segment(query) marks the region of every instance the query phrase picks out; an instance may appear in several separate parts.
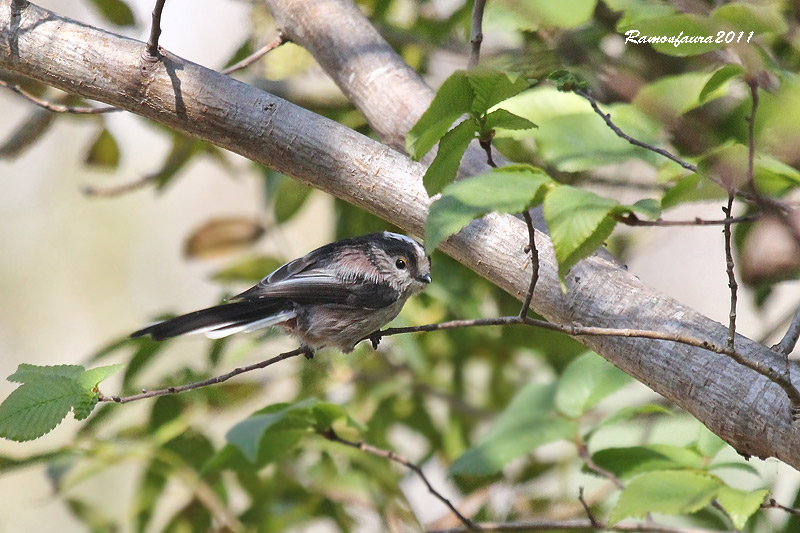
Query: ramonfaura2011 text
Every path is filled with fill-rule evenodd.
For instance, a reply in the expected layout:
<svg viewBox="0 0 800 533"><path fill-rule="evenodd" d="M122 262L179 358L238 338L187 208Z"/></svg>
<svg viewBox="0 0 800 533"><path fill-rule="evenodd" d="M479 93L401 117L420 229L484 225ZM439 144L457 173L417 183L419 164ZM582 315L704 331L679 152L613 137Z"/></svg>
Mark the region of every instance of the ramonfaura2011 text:
<svg viewBox="0 0 800 533"><path fill-rule="evenodd" d="M745 35L743 31L739 32L737 38L737 33L733 31L725 32L724 30L716 33L716 36L712 35L702 36L697 35L693 36L684 35L682 31L678 36L652 36L640 35L639 30L632 29L625 32L625 43L642 44L673 44L676 48L682 44L730 44L734 42L740 43ZM755 32L751 31L744 42L749 43Z"/></svg>

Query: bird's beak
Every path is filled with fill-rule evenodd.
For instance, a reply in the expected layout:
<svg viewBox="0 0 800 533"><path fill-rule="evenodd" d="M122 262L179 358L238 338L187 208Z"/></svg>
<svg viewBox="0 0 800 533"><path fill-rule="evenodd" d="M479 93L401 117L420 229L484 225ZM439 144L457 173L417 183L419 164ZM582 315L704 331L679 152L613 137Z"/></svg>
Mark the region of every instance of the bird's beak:
<svg viewBox="0 0 800 533"><path fill-rule="evenodd" d="M416 279L421 282L426 284L430 284L432 280L431 279L430 274L424 274L426 275L418 276Z"/></svg>

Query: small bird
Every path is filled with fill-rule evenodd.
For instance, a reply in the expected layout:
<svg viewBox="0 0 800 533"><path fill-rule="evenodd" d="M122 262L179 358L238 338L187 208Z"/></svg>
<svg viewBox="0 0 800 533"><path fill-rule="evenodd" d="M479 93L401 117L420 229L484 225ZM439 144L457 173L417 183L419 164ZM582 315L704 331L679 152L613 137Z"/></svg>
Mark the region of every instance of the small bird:
<svg viewBox="0 0 800 533"><path fill-rule="evenodd" d="M423 290L430 282L430 260L421 244L406 236L389 232L384 232L341 240L325 245L280 267L251 288L231 298L227 303L193 312L153 324L131 334L132 338L150 335L155 341L193 333L204 333L208 338L216 339L240 332L250 332L270 326L276 326L296 338L309 353L324 347L332 347L349 354L356 344L396 317L409 297Z"/></svg>

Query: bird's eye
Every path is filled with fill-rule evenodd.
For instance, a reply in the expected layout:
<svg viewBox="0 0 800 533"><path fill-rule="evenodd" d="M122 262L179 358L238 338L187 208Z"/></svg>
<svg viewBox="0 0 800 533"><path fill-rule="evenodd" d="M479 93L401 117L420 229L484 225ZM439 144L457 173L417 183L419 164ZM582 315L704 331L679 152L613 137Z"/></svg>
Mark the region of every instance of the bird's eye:
<svg viewBox="0 0 800 533"><path fill-rule="evenodd" d="M398 258L395 264L398 269L402 270L406 268L406 262L404 259L400 258Z"/></svg>

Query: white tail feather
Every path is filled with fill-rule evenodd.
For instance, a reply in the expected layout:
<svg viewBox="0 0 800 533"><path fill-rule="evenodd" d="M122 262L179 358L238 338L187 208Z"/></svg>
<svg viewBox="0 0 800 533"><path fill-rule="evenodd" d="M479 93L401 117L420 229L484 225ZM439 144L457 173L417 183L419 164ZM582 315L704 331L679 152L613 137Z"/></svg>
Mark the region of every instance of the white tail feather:
<svg viewBox="0 0 800 533"><path fill-rule="evenodd" d="M243 332L248 333L277 324L295 317L296 315L295 311L285 311L268 317L244 324L225 327L227 324L220 324L191 332L194 333L204 332L206 337L210 339L220 339L236 333Z"/></svg>

